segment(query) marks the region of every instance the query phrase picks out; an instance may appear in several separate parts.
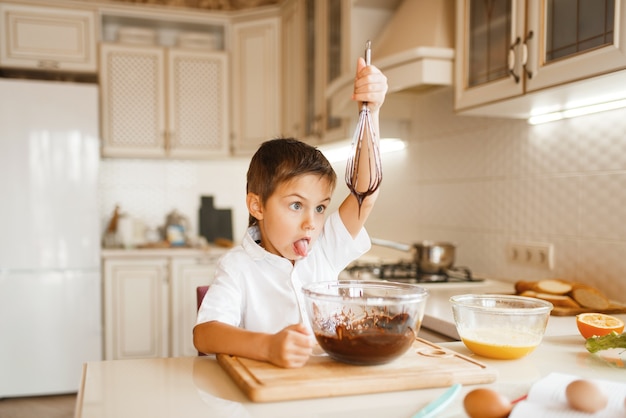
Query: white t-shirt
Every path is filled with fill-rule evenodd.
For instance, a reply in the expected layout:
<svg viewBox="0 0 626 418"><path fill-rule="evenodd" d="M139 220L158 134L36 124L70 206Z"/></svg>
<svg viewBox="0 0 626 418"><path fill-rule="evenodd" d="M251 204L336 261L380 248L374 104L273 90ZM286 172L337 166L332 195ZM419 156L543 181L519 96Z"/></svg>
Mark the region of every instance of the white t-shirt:
<svg viewBox="0 0 626 418"><path fill-rule="evenodd" d="M216 321L258 332L275 333L290 325L301 323L309 326L301 288L305 284L316 281L337 280L339 273L352 261L368 251L371 245L369 237L365 229L361 230L355 240L349 233L342 222L338 212L334 212L325 221L324 229L306 257L297 260L293 266L290 260L268 252L255 242L260 238L258 227L249 227L242 244L232 249L221 258L218 264L214 279L199 309L197 323Z"/></svg>

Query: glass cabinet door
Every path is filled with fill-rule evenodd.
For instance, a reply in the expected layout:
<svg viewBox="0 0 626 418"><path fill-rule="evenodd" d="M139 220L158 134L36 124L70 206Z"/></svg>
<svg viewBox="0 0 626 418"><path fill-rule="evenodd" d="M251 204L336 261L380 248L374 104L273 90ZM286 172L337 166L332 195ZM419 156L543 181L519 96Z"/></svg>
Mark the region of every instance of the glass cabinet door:
<svg viewBox="0 0 626 418"><path fill-rule="evenodd" d="M342 38L343 33L342 28L342 0L328 0L327 18L328 26L327 25L326 52L326 86L342 75L342 57L343 53L342 48L343 43ZM336 129L341 127L342 122L340 118L333 117L328 110L330 108L327 102L325 104L326 124L325 128L326 132Z"/></svg>
<svg viewBox="0 0 626 418"><path fill-rule="evenodd" d="M306 40L306 95L304 132L305 136L315 141L332 141L339 132L343 136L344 121L340 118L332 116L329 111L329 103L325 96L325 92L328 85L342 74L345 53L344 49L345 41L344 36L346 29L344 23L347 11L351 3L344 0L305 0Z"/></svg>
<svg viewBox="0 0 626 418"><path fill-rule="evenodd" d="M528 28L527 35L528 62L526 67L527 79L526 91L533 91L573 81L581 80L626 68L626 33L617 29L626 27L626 8L620 0L538 0L528 2Z"/></svg>
<svg viewBox="0 0 626 418"><path fill-rule="evenodd" d="M507 98L523 94L523 80L522 47L524 33L526 4L523 0L457 0L456 46L455 83L455 106L457 110L462 110Z"/></svg>
<svg viewBox="0 0 626 418"><path fill-rule="evenodd" d="M546 18L546 28L544 62L548 63L601 47L613 45L615 6L615 0L549 0L546 4L545 12Z"/></svg>
<svg viewBox="0 0 626 418"><path fill-rule="evenodd" d="M472 1L469 5L469 21L468 26L469 48L468 87L472 87L492 81L508 77L509 73L508 64L509 49L512 44L511 23L512 5L510 0L487 0L485 1Z"/></svg>
<svg viewBox="0 0 626 418"><path fill-rule="evenodd" d="M305 0L306 6L305 13L306 35L306 42L305 46L306 50L305 56L306 74L305 110L304 133L306 137L319 135L320 130L317 113L316 102L316 77L315 79L316 70L315 66L316 60L315 54L316 46L316 33L315 4L314 0Z"/></svg>
<svg viewBox="0 0 626 418"><path fill-rule="evenodd" d="M580 101L599 94L588 94L574 87L567 93L555 91L554 87L570 86L574 83L591 81L601 83L600 76L613 75L626 70L626 30L620 30L626 27L626 2L619 0L457 0L455 80L455 109L469 114L514 115L521 118L529 112L534 113L563 106L563 101ZM528 95L543 90L550 93L541 97ZM617 96L612 90L608 96Z"/></svg>

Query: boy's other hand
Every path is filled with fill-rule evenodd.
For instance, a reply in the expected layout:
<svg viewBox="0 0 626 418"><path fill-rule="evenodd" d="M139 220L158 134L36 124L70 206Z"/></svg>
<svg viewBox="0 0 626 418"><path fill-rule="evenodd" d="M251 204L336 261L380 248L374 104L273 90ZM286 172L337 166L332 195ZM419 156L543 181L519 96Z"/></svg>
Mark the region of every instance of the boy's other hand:
<svg viewBox="0 0 626 418"><path fill-rule="evenodd" d="M271 336L269 350L269 360L271 363L281 367L292 368L302 367L307 361L312 353L314 342L310 331L304 324L295 324L285 328L277 333Z"/></svg>

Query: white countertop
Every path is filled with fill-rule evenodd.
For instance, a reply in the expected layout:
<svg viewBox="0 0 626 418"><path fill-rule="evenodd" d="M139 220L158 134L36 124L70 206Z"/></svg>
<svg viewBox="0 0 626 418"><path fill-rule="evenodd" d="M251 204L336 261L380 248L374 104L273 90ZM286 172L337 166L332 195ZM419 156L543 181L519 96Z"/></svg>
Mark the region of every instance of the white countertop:
<svg viewBox="0 0 626 418"><path fill-rule="evenodd" d="M250 402L212 356L134 360L120 360L88 363L85 368L76 411L76 418L131 417L171 418L178 417L326 417L400 417L407 418L443 392L444 388L412 390L386 393L267 403ZM438 345L471 357L496 369L499 376L495 382L485 386L492 387L510 399L515 399L525 394L534 382L553 371L588 377L624 382L626 369L613 366L586 351L583 338L577 333L574 317L552 317L549 322L548 333L541 345L527 357L517 360L490 360L471 354L461 342L443 343ZM464 386L461 393L440 417L465 417L462 405L463 396L478 385ZM626 315L617 315L625 320Z"/></svg>
<svg viewBox="0 0 626 418"><path fill-rule="evenodd" d="M86 364L78 398L76 412L76 418L131 417L149 416L153 418L178 417L336 417L409 417L443 392L444 388L426 389L319 399L264 403L254 403L248 400L232 380L221 368L212 356L202 357L191 357L93 362ZM461 342L437 343L443 347L471 357L497 370L499 377L495 382L485 386L492 387L510 399L515 399L527 393L534 382L552 372L559 372L623 382L626 375L626 369L613 366L586 351L583 338L578 334L574 317L551 316L543 343L527 357L517 360L492 360L472 355ZM466 293L513 293L513 283L487 279L479 283L448 283L422 284L431 291L422 327L426 330L431 329L458 340L453 321L449 298L454 295ZM465 386L462 392L440 417L466 417L462 405L463 396L478 385ZM625 315L615 315L626 321Z"/></svg>
<svg viewBox="0 0 626 418"><path fill-rule="evenodd" d="M178 247L130 249L112 248L105 248L101 249L101 257L105 258L139 258L146 257L150 258L157 257L193 257L197 258L208 257L218 257L224 254L229 249L224 247L211 246L202 249L200 248Z"/></svg>

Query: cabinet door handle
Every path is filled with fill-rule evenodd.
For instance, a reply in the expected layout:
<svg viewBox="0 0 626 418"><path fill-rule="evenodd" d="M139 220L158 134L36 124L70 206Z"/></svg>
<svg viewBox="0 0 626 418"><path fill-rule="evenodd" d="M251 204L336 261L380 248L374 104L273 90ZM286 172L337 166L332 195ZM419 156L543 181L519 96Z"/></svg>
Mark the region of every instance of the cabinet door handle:
<svg viewBox="0 0 626 418"><path fill-rule="evenodd" d="M42 60L38 61L38 67L44 69L59 69L59 65L58 61L52 60Z"/></svg>
<svg viewBox="0 0 626 418"><path fill-rule="evenodd" d="M166 152L169 151L169 135L168 131L163 131L161 135L161 145L165 150Z"/></svg>
<svg viewBox="0 0 626 418"><path fill-rule="evenodd" d="M213 264L217 261L217 257L215 256L206 256L204 257L196 257L196 263L202 265L209 265Z"/></svg>
<svg viewBox="0 0 626 418"><path fill-rule="evenodd" d="M523 62L522 62L524 70L528 79L531 79L533 75L532 71L528 69L527 65L528 59L528 41L533 38L534 33L531 29L528 33L524 40L523 45Z"/></svg>
<svg viewBox="0 0 626 418"><path fill-rule="evenodd" d="M517 37L515 42L510 46L508 57L509 74L514 77L515 83L519 83L521 77L517 74L515 72L516 54L515 56L516 49L521 43L521 38Z"/></svg>

